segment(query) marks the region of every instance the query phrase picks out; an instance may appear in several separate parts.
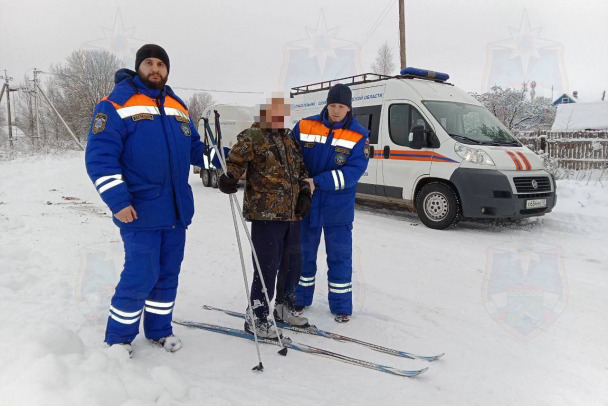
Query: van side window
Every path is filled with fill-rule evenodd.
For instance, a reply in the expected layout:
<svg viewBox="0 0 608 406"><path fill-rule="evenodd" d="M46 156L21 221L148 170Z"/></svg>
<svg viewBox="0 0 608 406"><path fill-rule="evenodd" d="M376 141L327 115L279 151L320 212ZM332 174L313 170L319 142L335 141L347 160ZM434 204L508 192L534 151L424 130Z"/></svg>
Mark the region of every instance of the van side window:
<svg viewBox="0 0 608 406"><path fill-rule="evenodd" d="M391 139L395 144L408 147L410 145L409 136L412 127L417 126L422 126L426 129L430 129L430 127L419 111L413 106L406 104L392 104L389 109L389 135Z"/></svg>
<svg viewBox="0 0 608 406"><path fill-rule="evenodd" d="M377 106L371 106L359 107L353 108L353 114L359 123L361 125L366 128L370 131L369 138L369 144L378 144L378 139L381 110L381 106L379 105Z"/></svg>

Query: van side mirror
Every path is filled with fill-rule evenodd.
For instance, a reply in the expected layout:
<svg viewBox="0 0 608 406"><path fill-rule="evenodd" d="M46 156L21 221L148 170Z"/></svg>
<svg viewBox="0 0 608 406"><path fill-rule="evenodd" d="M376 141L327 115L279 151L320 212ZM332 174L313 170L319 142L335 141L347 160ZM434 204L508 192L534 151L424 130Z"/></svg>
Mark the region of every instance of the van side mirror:
<svg viewBox="0 0 608 406"><path fill-rule="evenodd" d="M432 131L424 128L424 126L419 125L411 128L411 131L409 135L410 145L411 149L420 149L429 146L429 141Z"/></svg>

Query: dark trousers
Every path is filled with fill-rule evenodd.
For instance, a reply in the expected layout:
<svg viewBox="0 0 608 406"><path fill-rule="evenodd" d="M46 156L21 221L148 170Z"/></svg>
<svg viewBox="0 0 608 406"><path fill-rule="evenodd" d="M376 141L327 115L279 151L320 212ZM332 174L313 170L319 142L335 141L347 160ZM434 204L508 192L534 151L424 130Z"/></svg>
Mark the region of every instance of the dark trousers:
<svg viewBox="0 0 608 406"><path fill-rule="evenodd" d="M276 303L285 303L293 307L295 300L295 290L300 277L302 265L302 254L300 242L301 234L301 221L266 221L252 220L251 233L253 244L257 254L265 285L267 289L269 299L273 300L275 289L275 281L277 294ZM255 271L251 288L251 300L256 317L265 322L269 313L269 305L266 301L262 288L262 284L257 271L254 260Z"/></svg>

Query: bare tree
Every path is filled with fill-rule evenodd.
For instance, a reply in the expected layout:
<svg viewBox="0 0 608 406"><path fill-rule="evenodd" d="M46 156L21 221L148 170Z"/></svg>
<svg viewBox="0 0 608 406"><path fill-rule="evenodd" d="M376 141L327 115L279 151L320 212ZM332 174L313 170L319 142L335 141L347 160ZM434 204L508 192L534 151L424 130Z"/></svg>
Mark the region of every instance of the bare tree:
<svg viewBox="0 0 608 406"><path fill-rule="evenodd" d="M394 74L395 66L394 60L391 48L389 47L386 41L378 50L375 62L371 66L372 72L383 75L388 75L392 76Z"/></svg>
<svg viewBox="0 0 608 406"><path fill-rule="evenodd" d="M206 92L197 92L190 97L188 101L188 110L193 123L198 131L198 125L204 111L208 107L214 104L215 101L210 93Z"/></svg>
<svg viewBox="0 0 608 406"><path fill-rule="evenodd" d="M510 130L528 131L537 130L549 130L555 117L556 108L552 104L550 99L542 97L536 97L532 100L528 96L528 86L525 81L519 90L509 88L505 89L499 86L495 86L491 88L491 92L480 94L473 94L473 96L483 104L487 108Z"/></svg>
<svg viewBox="0 0 608 406"><path fill-rule="evenodd" d="M65 63L51 66L51 71L54 76L49 83L49 96L57 108L79 139L85 139L90 125L94 108L97 103L111 92L114 86L114 72L120 68L122 63L116 56L106 51L79 50L72 53L67 59Z"/></svg>

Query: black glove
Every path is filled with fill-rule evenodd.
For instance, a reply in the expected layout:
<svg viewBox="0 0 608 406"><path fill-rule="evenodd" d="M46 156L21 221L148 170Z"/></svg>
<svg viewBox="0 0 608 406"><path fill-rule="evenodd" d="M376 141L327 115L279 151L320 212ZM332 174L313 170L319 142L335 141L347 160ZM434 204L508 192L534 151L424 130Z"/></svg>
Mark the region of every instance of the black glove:
<svg viewBox="0 0 608 406"><path fill-rule="evenodd" d="M310 211L311 207L312 197L310 189L304 189L299 192L295 208L295 215L299 217L305 217Z"/></svg>
<svg viewBox="0 0 608 406"><path fill-rule="evenodd" d="M227 194L231 194L236 193L238 189L237 184L238 184L238 180L231 177L230 175L222 174L219 179L219 187L220 191Z"/></svg>

